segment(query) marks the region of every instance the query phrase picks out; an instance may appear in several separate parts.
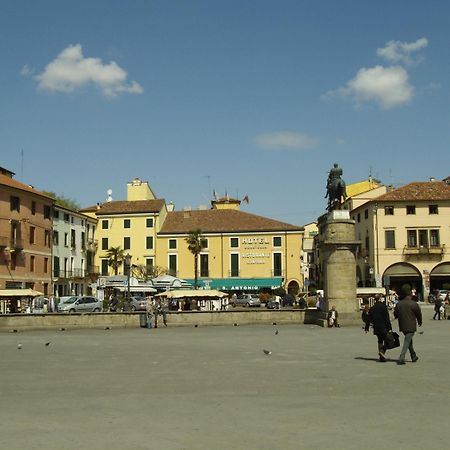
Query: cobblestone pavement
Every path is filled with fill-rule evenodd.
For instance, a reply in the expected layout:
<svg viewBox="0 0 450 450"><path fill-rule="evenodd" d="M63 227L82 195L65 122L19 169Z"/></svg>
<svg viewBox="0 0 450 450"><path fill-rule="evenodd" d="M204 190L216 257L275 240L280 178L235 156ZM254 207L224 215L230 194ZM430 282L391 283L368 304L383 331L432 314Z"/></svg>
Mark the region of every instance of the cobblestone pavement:
<svg viewBox="0 0 450 450"><path fill-rule="evenodd" d="M433 450L450 448L450 436L446 426L449 415L450 393L447 379L450 369L448 350L450 320L432 321L432 308L424 306L424 325L414 339L419 361L401 366L395 364L400 349L390 350L388 363L378 363L376 338L356 326L327 329L306 325L270 325L198 327L181 328L133 329L38 331L0 334L0 424L0 449L11 450L47 449L131 450L150 449L355 449Z"/></svg>

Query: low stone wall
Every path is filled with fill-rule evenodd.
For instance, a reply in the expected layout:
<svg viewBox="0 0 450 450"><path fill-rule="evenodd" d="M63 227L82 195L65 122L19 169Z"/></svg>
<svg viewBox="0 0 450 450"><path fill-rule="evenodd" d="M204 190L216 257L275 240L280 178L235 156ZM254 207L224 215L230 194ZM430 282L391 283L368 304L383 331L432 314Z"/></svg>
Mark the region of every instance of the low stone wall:
<svg viewBox="0 0 450 450"><path fill-rule="evenodd" d="M295 309L281 310L251 309L249 310L214 311L170 311L167 318L169 326L199 326L259 324L313 324L326 327L326 321L323 314L314 309L302 310ZM0 315L0 331L50 329L99 328L133 328L140 327L140 316L144 313L101 313L65 314L50 313L46 314L16 314ZM360 314L352 316L345 314L341 319L341 325L355 325L356 319L360 320ZM162 316L158 322L162 325Z"/></svg>

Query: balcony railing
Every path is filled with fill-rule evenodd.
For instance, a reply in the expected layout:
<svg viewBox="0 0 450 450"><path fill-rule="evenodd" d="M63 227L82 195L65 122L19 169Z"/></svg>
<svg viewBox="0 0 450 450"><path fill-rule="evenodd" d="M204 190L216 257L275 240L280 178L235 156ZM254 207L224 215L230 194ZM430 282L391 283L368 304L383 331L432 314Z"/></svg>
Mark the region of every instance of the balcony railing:
<svg viewBox="0 0 450 450"><path fill-rule="evenodd" d="M413 247L405 246L403 250L403 254L406 256L434 255L438 255L442 256L444 254L445 250L445 245L435 246L425 246L421 246Z"/></svg>
<svg viewBox="0 0 450 450"><path fill-rule="evenodd" d="M89 266L85 269L78 268L70 270L58 269L53 269L53 277L56 278L72 279L76 278L81 279L87 276L95 274L99 274L98 266Z"/></svg>

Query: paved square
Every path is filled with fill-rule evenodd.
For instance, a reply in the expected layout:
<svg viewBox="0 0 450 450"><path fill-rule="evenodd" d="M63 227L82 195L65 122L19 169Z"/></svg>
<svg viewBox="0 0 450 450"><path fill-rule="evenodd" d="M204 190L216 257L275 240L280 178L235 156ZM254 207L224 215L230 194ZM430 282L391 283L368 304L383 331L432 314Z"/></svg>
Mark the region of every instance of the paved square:
<svg viewBox="0 0 450 450"><path fill-rule="evenodd" d="M433 450L450 448L450 435L447 425L450 410L448 376L450 369L448 350L450 321L433 321L431 307L423 307L424 318L423 334L414 338L419 361L401 366L394 364L400 349L391 350L388 356L393 359L384 364L377 362L377 339L356 326L329 330L307 325L269 326L265 325L143 329L39 331L0 334L1 412L0 450L49 449L132 450L149 449L357 449Z"/></svg>

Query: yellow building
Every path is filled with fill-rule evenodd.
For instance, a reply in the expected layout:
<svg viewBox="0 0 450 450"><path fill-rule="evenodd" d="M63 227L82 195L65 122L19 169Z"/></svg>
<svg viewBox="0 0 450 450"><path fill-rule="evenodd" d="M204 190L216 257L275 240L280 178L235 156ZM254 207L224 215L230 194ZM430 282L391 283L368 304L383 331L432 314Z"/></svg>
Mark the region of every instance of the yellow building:
<svg viewBox="0 0 450 450"><path fill-rule="evenodd" d="M289 290L297 291L304 288L300 270L300 255L304 228L240 211L240 201L228 197L212 201L212 209L173 211L173 204L166 205L164 199L157 199L147 182L135 179L127 185L127 201L109 201L91 208L87 208L81 211L98 218L97 237L99 246L96 259L102 275L113 275L113 269L108 265L107 250L112 247L119 247L132 256L132 265L150 268L156 266L179 278L194 280L194 256L189 252L186 238L190 232L200 229L207 245L199 256L199 285L231 291L249 291L282 286ZM123 266L118 273L125 272Z"/></svg>
<svg viewBox="0 0 450 450"><path fill-rule="evenodd" d="M351 209L351 218L355 221L356 237L362 244L357 260L357 278L361 286L389 286L399 291L404 283L416 289L419 295L427 298L430 289L442 288L443 284L450 283L450 253L448 247L450 240L450 185L440 181L414 182L358 203L358 206Z"/></svg>
<svg viewBox="0 0 450 450"><path fill-rule="evenodd" d="M300 251L302 247L303 228L274 220L240 211L240 200L226 198L212 201L212 208L207 210L189 210L169 212L158 234L158 243L157 264L168 267L170 272L178 277L194 281L194 258L188 249L186 238L192 230L201 230L206 245L199 257L199 285L227 291L247 291L284 286L286 290L297 292L303 288L303 279L300 272Z"/></svg>

